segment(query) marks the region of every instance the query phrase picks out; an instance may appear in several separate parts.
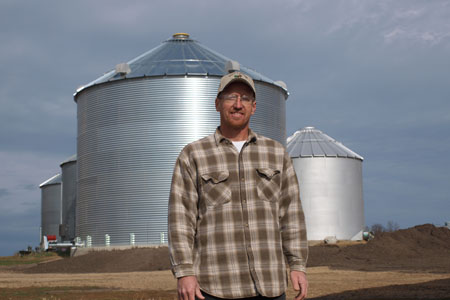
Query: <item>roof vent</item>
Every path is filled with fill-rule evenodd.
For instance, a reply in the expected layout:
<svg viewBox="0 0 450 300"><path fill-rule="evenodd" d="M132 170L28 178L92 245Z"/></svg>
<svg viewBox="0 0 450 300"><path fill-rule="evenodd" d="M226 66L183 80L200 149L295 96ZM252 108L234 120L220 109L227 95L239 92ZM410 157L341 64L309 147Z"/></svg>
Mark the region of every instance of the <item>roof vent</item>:
<svg viewBox="0 0 450 300"><path fill-rule="evenodd" d="M122 75L126 75L132 71L127 63L121 63L116 65L115 70L116 73Z"/></svg>
<svg viewBox="0 0 450 300"><path fill-rule="evenodd" d="M275 85L276 84L282 87L283 89L287 90L287 84L285 82L281 81L275 81Z"/></svg>
<svg viewBox="0 0 450 300"><path fill-rule="evenodd" d="M187 33L176 33L171 36L175 39L188 39L190 35Z"/></svg>
<svg viewBox="0 0 450 300"><path fill-rule="evenodd" d="M237 61L231 60L230 60L226 62L225 67L225 72L227 73L231 73L235 71L240 71L240 65Z"/></svg>

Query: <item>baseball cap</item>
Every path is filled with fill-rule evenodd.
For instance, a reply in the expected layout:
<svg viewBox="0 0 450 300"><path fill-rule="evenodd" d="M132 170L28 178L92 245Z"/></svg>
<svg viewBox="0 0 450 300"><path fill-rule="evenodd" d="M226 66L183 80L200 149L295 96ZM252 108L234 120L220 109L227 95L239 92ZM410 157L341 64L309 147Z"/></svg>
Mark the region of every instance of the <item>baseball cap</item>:
<svg viewBox="0 0 450 300"><path fill-rule="evenodd" d="M234 82L242 82L246 84L251 87L252 91L256 94L254 83L251 77L247 75L237 71L225 75L221 78L220 85L218 90L218 94L219 94L230 84Z"/></svg>

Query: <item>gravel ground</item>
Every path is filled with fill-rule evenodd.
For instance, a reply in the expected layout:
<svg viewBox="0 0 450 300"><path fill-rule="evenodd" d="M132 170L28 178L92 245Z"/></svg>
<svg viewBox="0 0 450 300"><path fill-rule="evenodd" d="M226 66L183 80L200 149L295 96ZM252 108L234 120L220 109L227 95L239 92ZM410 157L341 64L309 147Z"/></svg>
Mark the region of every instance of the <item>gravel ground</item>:
<svg viewBox="0 0 450 300"><path fill-rule="evenodd" d="M67 274L56 273L26 274L9 271L0 272L0 299L6 299L15 292L30 293L23 298L14 296L10 299L44 299L45 295L39 298L39 288L44 290L48 299L104 299L165 299L176 299L176 282L170 271L165 271L105 273L89 273ZM327 267L313 267L308 270L309 287L309 299L448 299L444 297L450 295L450 274L393 272L389 271L378 272L356 271L331 269ZM287 293L289 300L296 295L290 287Z"/></svg>

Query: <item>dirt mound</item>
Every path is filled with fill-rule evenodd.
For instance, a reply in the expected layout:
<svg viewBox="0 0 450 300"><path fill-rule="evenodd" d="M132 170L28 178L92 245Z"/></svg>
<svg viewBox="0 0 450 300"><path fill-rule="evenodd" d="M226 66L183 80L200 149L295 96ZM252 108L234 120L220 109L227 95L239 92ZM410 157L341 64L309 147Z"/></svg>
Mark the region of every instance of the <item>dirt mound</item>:
<svg viewBox="0 0 450 300"><path fill-rule="evenodd" d="M374 288L370 288L347 291L340 293L332 294L320 297L308 298L311 300L371 300L375 299L380 300L390 300L395 299L410 300L414 300L418 299L423 300L441 300L450 299L450 279L443 279L441 280L437 280L416 284L412 284L392 285Z"/></svg>
<svg viewBox="0 0 450 300"><path fill-rule="evenodd" d="M94 251L85 255L67 258L48 263L43 263L22 271L25 273L107 273L124 272L147 271L166 270L170 268L170 264L167 247L159 247L155 248L138 248L123 250L101 251Z"/></svg>
<svg viewBox="0 0 450 300"><path fill-rule="evenodd" d="M352 245L341 244L333 245L319 245L310 247L310 252L308 262L308 267L321 266L329 266L333 268L369 271L392 270L400 270L438 272L450 272L450 229L427 224L389 233L382 233L369 242ZM167 246L157 248L139 248L126 250L106 251L93 252L85 255L42 264L20 271L27 273L94 273L117 272L150 271L170 269L170 264Z"/></svg>
<svg viewBox="0 0 450 300"><path fill-rule="evenodd" d="M350 246L328 245L315 246L310 248L310 254L308 266L329 266L338 268L370 271L389 270L398 270L400 269L409 270L443 272L450 272L450 229L443 227L436 227L430 224L425 224L406 229L388 233L389 232L381 233L368 243Z"/></svg>

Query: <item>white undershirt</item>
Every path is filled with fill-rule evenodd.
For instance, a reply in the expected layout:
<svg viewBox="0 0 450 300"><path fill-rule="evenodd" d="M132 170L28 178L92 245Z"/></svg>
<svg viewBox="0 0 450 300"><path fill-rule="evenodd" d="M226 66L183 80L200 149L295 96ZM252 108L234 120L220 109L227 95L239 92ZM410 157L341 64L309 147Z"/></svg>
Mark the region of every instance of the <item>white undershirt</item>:
<svg viewBox="0 0 450 300"><path fill-rule="evenodd" d="M238 151L239 152L240 152L242 148L246 141L245 140L243 141L232 141L233 145L235 146Z"/></svg>

